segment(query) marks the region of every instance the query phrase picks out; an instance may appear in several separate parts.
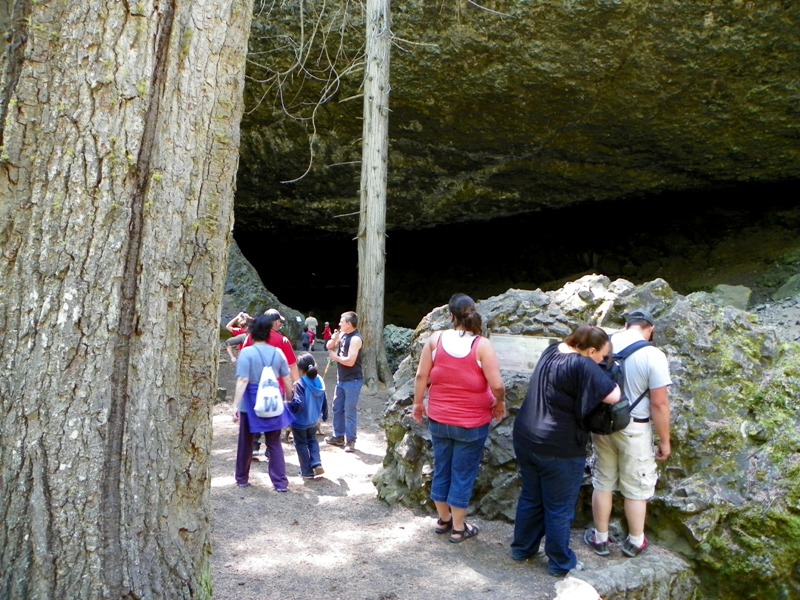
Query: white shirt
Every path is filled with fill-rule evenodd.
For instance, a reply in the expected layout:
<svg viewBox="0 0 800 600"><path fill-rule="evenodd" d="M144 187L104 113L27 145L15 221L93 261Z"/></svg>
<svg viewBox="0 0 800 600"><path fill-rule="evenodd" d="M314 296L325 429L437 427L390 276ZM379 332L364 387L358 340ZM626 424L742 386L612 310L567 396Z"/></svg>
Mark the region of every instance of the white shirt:
<svg viewBox="0 0 800 600"><path fill-rule="evenodd" d="M448 354L456 358L463 358L469 355L472 349L473 342L477 336L472 333L458 330L449 329L442 332L440 339L442 347ZM436 347L434 347L432 354L432 359L435 359ZM476 361L479 365L481 361Z"/></svg>

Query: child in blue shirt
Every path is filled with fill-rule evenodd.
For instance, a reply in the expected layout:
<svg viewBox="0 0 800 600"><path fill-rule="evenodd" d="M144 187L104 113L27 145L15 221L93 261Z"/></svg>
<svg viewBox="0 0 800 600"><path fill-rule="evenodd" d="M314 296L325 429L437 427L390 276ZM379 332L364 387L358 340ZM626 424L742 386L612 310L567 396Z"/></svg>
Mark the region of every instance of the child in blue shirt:
<svg viewBox="0 0 800 600"><path fill-rule="evenodd" d="M292 426L293 439L301 470L301 476L305 479L312 479L325 473L321 463L319 444L316 437L319 420L327 421L328 415L327 399L323 379L319 377L314 357L309 353L302 353L297 360L297 367L302 377L294 383L294 395L289 409L294 413L295 420Z"/></svg>

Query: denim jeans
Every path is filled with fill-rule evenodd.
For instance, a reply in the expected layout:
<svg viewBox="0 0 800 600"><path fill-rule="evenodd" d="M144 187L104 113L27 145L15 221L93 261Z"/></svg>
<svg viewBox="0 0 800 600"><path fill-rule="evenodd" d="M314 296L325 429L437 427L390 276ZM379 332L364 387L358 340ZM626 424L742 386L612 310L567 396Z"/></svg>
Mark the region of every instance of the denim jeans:
<svg viewBox="0 0 800 600"><path fill-rule="evenodd" d="M571 525L575 515L575 508L584 474L585 458L563 458L535 453L515 441L514 446L522 480L522 487L517 506L513 541L511 545L513 558L523 560L537 553L543 536L545 539L545 552L548 557L548 571L554 575L563 575L576 566L577 559L570 546Z"/></svg>
<svg viewBox="0 0 800 600"><path fill-rule="evenodd" d="M333 428L335 437L344 437L349 441L357 439L357 411L360 392L363 385L363 380L341 382L336 384L333 405Z"/></svg>
<svg viewBox="0 0 800 600"><path fill-rule="evenodd" d="M313 468L321 466L320 451L319 444L316 438L317 425L307 428L298 428L292 427L293 439L302 475L307 476L313 476Z"/></svg>
<svg viewBox="0 0 800 600"><path fill-rule="evenodd" d="M489 424L475 428L466 428L442 424L429 419L429 429L431 434L434 457L434 470L430 498L436 502L444 502L452 507L464 509L468 508L479 469L489 428Z"/></svg>

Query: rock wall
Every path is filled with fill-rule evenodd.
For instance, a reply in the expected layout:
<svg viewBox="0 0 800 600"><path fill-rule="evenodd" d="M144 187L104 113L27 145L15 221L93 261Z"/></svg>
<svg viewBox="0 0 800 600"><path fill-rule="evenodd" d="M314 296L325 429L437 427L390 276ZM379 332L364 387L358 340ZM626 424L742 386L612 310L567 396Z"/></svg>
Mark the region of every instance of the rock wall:
<svg viewBox="0 0 800 600"><path fill-rule="evenodd" d="M415 228L548 210L579 202L594 202L678 190L718 188L737 183L791 180L800 177L797 110L800 4L791 1L731 2L666 0L661 2L531 2L410 0L393 6L393 33L387 229ZM236 207L236 232L277 228L356 231L359 193L362 69L351 68L364 43L363 13L358 3L310 3L301 22L298 0L290 0L256 12L252 33ZM310 56L305 71L292 66L297 54ZM336 69L325 69L329 57L337 57ZM311 49L300 47L316 33ZM318 16L323 27L313 29Z"/></svg>
<svg viewBox="0 0 800 600"><path fill-rule="evenodd" d="M513 290L478 303L488 332L563 338L578 324L588 322L616 329L624 326L623 314L634 307L650 308L657 320L654 342L667 353L674 383L671 389L673 457L661 467L659 485L648 511L648 530L654 539L689 558L706 586L713 586L717 597L758 598L798 597L800 590L797 573L800 542L800 440L797 426L800 392L800 347L780 340L771 326L761 325L756 316L735 308L721 306L705 292L681 297L661 279L637 287L629 282L588 275L553 292ZM382 468L373 478L381 499L414 507L428 505L432 458L427 428L414 422L409 412L413 397L413 380L421 347L432 332L450 326L443 306L426 315L415 331L410 354L401 364L395 376L396 393L391 397L383 417L388 449ZM530 372L502 371L510 415L491 429L471 508L487 518L513 519L519 487L511 436L514 417L526 393ZM585 488L579 520L590 520L589 487Z"/></svg>

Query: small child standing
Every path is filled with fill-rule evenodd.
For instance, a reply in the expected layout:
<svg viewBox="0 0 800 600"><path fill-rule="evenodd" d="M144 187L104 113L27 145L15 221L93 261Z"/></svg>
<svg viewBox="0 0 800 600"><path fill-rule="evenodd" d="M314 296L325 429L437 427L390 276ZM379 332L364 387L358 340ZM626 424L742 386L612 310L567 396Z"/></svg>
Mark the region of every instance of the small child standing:
<svg viewBox="0 0 800 600"><path fill-rule="evenodd" d="M316 338L316 333L311 329L308 330L309 338L309 349L310 351L314 351L314 345Z"/></svg>
<svg viewBox="0 0 800 600"><path fill-rule="evenodd" d="M292 426L293 439L299 462L301 471L300 475L305 479L312 479L323 474L324 470L321 464L319 444L316 437L319 420L327 421L328 415L327 399L323 379L319 377L314 357L309 353L302 353L297 360L297 367L302 377L294 385L294 396L290 404L290 409L295 415L295 420Z"/></svg>

